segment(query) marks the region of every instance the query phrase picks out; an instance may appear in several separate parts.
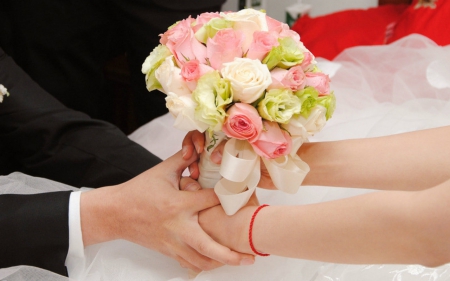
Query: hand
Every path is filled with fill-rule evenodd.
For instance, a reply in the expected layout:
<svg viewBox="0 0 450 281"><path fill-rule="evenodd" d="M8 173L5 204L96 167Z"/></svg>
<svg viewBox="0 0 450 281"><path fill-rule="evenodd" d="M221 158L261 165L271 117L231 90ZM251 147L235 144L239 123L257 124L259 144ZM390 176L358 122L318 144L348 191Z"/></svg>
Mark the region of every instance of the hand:
<svg viewBox="0 0 450 281"><path fill-rule="evenodd" d="M204 134L197 131L190 131L183 140L182 147L183 155L183 159L189 159L194 152L194 148L197 153L202 153L205 141ZM276 189L271 178L269 173L263 162L264 161L260 161L261 171L261 177L257 187L268 189ZM222 141L214 150L211 154L211 159L213 163L220 164L222 160L223 151L226 141ZM198 162L194 162L189 166L189 170L191 174L191 177L197 179L199 175Z"/></svg>
<svg viewBox="0 0 450 281"><path fill-rule="evenodd" d="M186 135L182 143L182 151L183 159L186 160L190 159L195 152L198 154L202 153L204 149L205 139L204 134L197 131L189 131ZM190 177L194 179L198 179L199 175L199 170L198 163L199 162L195 161L189 165Z"/></svg>
<svg viewBox="0 0 450 281"><path fill-rule="evenodd" d="M252 254L248 239L248 234L251 217L259 204L258 200L254 192L248 203L235 214L231 216L226 215L222 207L220 206L216 206L200 212L199 218L199 222L202 228L217 242L239 252Z"/></svg>
<svg viewBox="0 0 450 281"><path fill-rule="evenodd" d="M238 265L253 262L253 256L237 253L217 243L203 231L198 222L198 212L205 209L218 205L219 201L212 190L200 190L196 192L179 191L181 173L186 167L197 159L197 154L193 152L189 160L183 160L181 152L178 153L158 165L125 183L115 186L101 188L83 193L81 199L81 221L84 246L116 239L125 239L162 253L175 259L183 266L195 271L210 270L223 264ZM194 184L181 180L183 188L194 190L200 188Z"/></svg>

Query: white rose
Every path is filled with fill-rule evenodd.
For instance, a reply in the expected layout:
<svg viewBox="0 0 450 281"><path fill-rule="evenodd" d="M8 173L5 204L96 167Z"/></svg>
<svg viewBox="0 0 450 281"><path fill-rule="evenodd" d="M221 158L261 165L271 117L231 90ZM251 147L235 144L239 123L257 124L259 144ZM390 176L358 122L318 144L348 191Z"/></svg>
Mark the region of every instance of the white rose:
<svg viewBox="0 0 450 281"><path fill-rule="evenodd" d="M167 57L161 65L155 72L155 76L157 80L158 80L162 87L162 91L167 94L167 93L171 92L175 93L180 96L185 95L190 95L191 93L186 83L182 78L181 73L181 69L175 66L173 58L174 58L172 54L171 56Z"/></svg>
<svg viewBox="0 0 450 281"><path fill-rule="evenodd" d="M175 117L174 127L183 130L189 131L193 130L197 130L203 133L208 127L209 125L195 119L195 109L197 106L196 102L192 100L191 96L185 95L179 96L172 92L168 92L166 99L166 106L171 114Z"/></svg>
<svg viewBox="0 0 450 281"><path fill-rule="evenodd" d="M243 44L243 50L246 51L249 47L253 40L253 35L255 31L268 31L268 26L265 13L252 9L244 9L234 13L221 13L221 17L228 21L234 22L232 29L242 31L245 35L245 40Z"/></svg>
<svg viewBox="0 0 450 281"><path fill-rule="evenodd" d="M309 116L307 119L300 115L294 118L292 118L290 123L293 125L297 122L301 124L308 133L309 135L313 135L318 132L323 128L326 123L326 115L327 109L324 107L320 105L316 105L316 106L312 108Z"/></svg>
<svg viewBox="0 0 450 281"><path fill-rule="evenodd" d="M264 91L272 82L271 75L267 65L263 64L258 60L254 60L246 58L235 58L234 61L228 63L224 63L221 72L223 78L230 81L233 92L233 101L240 101L246 103L252 103L262 96Z"/></svg>

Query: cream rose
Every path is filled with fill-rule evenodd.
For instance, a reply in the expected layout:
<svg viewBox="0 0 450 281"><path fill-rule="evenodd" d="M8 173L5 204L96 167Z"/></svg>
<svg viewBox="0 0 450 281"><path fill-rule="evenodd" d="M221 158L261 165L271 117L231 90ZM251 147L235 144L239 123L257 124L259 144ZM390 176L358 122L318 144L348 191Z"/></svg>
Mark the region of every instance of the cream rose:
<svg viewBox="0 0 450 281"><path fill-rule="evenodd" d="M272 82L270 71L265 64L263 64L258 60L254 60L246 58L236 58L234 61L223 64L223 68L221 70L222 77L230 81L233 92L233 100L248 103L252 103L262 96L265 90Z"/></svg>
<svg viewBox="0 0 450 281"><path fill-rule="evenodd" d="M168 56L161 65L155 72L155 76L159 83L161 84L162 90L166 94L170 92L177 93L179 96L184 95L190 95L191 93L186 83L183 79L181 75L181 69L175 66L173 56Z"/></svg>
<svg viewBox="0 0 450 281"><path fill-rule="evenodd" d="M243 46L244 52L248 49L253 40L253 36L254 32L259 31L268 31L268 27L266 19L266 14L262 12L252 9L244 9L234 13L221 13L221 17L228 21L233 22L233 29L241 31L245 34L245 40Z"/></svg>
<svg viewBox="0 0 450 281"><path fill-rule="evenodd" d="M309 135L313 135L318 132L323 128L326 123L326 115L327 109L324 107L320 105L316 105L316 106L312 108L308 118L305 118L301 115L296 116L292 118L290 123L294 123L297 122L303 125L304 129L305 128Z"/></svg>
<svg viewBox="0 0 450 281"><path fill-rule="evenodd" d="M171 114L175 117L174 127L183 130L189 131L193 130L197 130L203 132L208 128L208 124L203 123L195 118L195 108L197 107L197 103L192 100L191 96L186 95L182 96L179 96L172 92L168 92L166 99L166 106Z"/></svg>

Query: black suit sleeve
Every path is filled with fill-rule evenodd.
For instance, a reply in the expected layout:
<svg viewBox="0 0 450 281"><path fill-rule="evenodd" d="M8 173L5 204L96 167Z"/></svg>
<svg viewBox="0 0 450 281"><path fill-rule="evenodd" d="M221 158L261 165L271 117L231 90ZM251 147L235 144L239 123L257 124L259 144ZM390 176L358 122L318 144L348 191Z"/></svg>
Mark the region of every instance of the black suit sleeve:
<svg viewBox="0 0 450 281"><path fill-rule="evenodd" d="M7 87L10 94L0 105L0 166L0 174L8 174L14 171L20 171L30 175L47 178L77 187L83 186L96 187L121 183L130 179L160 162L158 158L139 145L133 142L116 127L106 122L92 119L83 113L68 109L43 90L33 81L0 49L0 83Z"/></svg>
<svg viewBox="0 0 450 281"><path fill-rule="evenodd" d="M70 191L65 191L61 192L57 192L28 195L0 195L0 267L7 267L19 265L30 265L46 269L62 275L67 276L67 271L64 265L68 250L68 206Z"/></svg>
<svg viewBox="0 0 450 281"><path fill-rule="evenodd" d="M7 87L11 95L0 104L0 174L4 175L14 171L18 171L35 176L47 178L74 186L83 186L96 187L117 184L128 180L160 162L158 158L137 144L133 142L116 127L108 123L92 119L85 114L68 109L44 91L33 81L0 48L0 83ZM32 195L0 195L0 267L5 267L23 264L36 266L62 274L67 274L64 264L68 248L68 203L70 192L56 192Z"/></svg>

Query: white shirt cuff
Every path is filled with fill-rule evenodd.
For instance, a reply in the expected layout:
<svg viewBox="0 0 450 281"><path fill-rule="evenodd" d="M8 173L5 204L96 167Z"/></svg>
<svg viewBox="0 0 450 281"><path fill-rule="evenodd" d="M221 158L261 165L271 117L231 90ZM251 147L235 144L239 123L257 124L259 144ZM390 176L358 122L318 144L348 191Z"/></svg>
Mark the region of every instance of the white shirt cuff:
<svg viewBox="0 0 450 281"><path fill-rule="evenodd" d="M81 224L80 215L80 200L82 191L71 192L69 203L69 248L68 253L66 259L66 267L70 258L70 257L79 258L84 258L84 246L82 236Z"/></svg>

